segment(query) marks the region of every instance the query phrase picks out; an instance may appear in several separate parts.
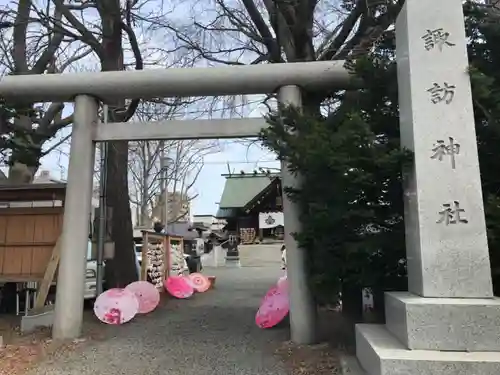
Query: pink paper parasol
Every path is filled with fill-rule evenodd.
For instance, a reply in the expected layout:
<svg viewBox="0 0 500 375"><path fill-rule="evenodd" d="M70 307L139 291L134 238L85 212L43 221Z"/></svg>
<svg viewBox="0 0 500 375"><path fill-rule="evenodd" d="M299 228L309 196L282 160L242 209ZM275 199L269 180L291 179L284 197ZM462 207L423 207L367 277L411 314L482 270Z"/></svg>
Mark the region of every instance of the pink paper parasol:
<svg viewBox="0 0 500 375"><path fill-rule="evenodd" d="M138 312L139 308L139 301L134 293L125 289L116 288L108 290L97 297L94 306L94 312L100 321L108 324L117 325L128 322L133 319Z"/></svg>
<svg viewBox="0 0 500 375"><path fill-rule="evenodd" d="M261 305L265 303L267 299L272 298L279 292L281 293L283 289L278 286L280 285L276 285L268 290L268 291L262 299L261 301Z"/></svg>
<svg viewBox="0 0 500 375"><path fill-rule="evenodd" d="M157 288L152 284L146 281L137 281L128 285L125 289L134 292L139 302L139 314L146 314L154 310L158 306L160 299L160 294Z"/></svg>
<svg viewBox="0 0 500 375"><path fill-rule="evenodd" d="M189 276L183 275L179 276L182 277L183 277L190 286L194 289L195 289L194 286L195 286L193 282L192 281ZM195 292L197 291L195 290L194 290Z"/></svg>
<svg viewBox="0 0 500 375"><path fill-rule="evenodd" d="M272 288L267 292L257 313L255 319L257 326L264 329L273 327L280 323L287 315L289 311L289 301L287 292L282 290L276 286Z"/></svg>
<svg viewBox="0 0 500 375"><path fill-rule="evenodd" d="M173 296L180 299L184 299L188 298L192 296L194 292L194 288L188 280L188 279L182 276L170 276L165 280L164 285L165 289Z"/></svg>
<svg viewBox="0 0 500 375"><path fill-rule="evenodd" d="M195 291L201 293L205 292L210 288L211 284L211 283L208 278L203 275L199 273L193 273L188 276L192 284Z"/></svg>

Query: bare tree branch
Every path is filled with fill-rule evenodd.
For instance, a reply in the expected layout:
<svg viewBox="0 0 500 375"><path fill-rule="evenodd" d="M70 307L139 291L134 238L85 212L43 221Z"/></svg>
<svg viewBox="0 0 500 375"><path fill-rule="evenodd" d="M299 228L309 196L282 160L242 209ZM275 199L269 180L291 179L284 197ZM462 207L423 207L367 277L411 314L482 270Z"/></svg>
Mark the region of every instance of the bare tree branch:
<svg viewBox="0 0 500 375"><path fill-rule="evenodd" d="M17 15L14 24L13 38L14 42L12 57L15 65L16 73L27 73L29 70L27 62L26 49L26 35L29 21L29 17L31 2L30 0L19 0Z"/></svg>
<svg viewBox="0 0 500 375"><path fill-rule="evenodd" d="M94 35L85 27L83 23L78 20L72 13L70 8L69 8L64 4L63 0L52 0L56 8L70 23L81 35L85 40L85 41L95 52L98 56L102 58L105 52L102 46Z"/></svg>
<svg viewBox="0 0 500 375"><path fill-rule="evenodd" d="M190 202L196 194L192 190L203 167L203 159L206 155L219 151L218 142L210 141L188 140L186 141L172 141L134 142L130 144L129 161L129 183L131 187L131 203L137 204L140 215L139 222L144 224L150 220L153 208L157 205L158 197L162 192L161 188L162 184L161 155L165 155L173 160L169 166L166 177L169 182L169 190L182 197L182 202ZM176 118L177 114L182 112L191 102L184 102L180 99L174 99L173 103L178 105L165 105L158 103L144 102L138 109L136 117L139 121L152 121L163 119ZM170 212L171 219L179 220L185 215L178 215L174 212ZM180 202L172 202L171 210L179 209Z"/></svg>

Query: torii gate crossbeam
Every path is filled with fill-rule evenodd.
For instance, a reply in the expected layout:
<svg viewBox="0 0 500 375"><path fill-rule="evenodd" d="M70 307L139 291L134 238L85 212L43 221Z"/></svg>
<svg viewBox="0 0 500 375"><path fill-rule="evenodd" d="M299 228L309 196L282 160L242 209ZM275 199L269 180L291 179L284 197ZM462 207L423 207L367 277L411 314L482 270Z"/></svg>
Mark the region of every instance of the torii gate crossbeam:
<svg viewBox="0 0 500 375"><path fill-rule="evenodd" d="M15 76L5 76L0 82L0 97L9 100L18 100L28 102L53 102L73 101L76 96L86 94L107 102L124 99L166 97L214 96L250 94L265 94L274 92L283 86L294 85L313 90L339 88L347 88L357 84L352 75L343 66L343 61L274 64L205 68L178 68L131 71L96 72Z"/></svg>

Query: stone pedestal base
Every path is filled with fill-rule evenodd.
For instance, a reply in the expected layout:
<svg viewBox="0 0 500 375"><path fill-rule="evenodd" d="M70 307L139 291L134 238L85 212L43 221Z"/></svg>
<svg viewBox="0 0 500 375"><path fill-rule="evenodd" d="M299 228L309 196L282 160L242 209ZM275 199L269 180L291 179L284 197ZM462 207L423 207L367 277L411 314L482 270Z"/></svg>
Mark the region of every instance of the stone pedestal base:
<svg viewBox="0 0 500 375"><path fill-rule="evenodd" d="M468 352L483 351L500 351L500 299L495 298L489 299L424 298L406 292L401 293L385 293L386 327L407 349L420 350L464 351Z"/></svg>
<svg viewBox="0 0 500 375"><path fill-rule="evenodd" d="M385 297L386 325L373 325L361 324L356 327L356 347L357 357L363 369L370 375L491 375L500 373L500 299L492 299L424 298L407 293L387 293Z"/></svg>
<svg viewBox="0 0 500 375"><path fill-rule="evenodd" d="M201 255L201 259L203 267L220 267L225 265L225 251L219 246L215 246L213 250L210 253Z"/></svg>
<svg viewBox="0 0 500 375"><path fill-rule="evenodd" d="M357 325L356 330L356 351L357 357L363 369L370 375L493 375L500 374L500 352L451 352L420 350L410 350L405 347L382 325Z"/></svg>
<svg viewBox="0 0 500 375"><path fill-rule="evenodd" d="M22 316L21 320L20 329L22 333L27 333L31 332L40 327L52 327L54 320L54 305L46 305L43 309L36 311L29 311L28 315Z"/></svg>
<svg viewBox="0 0 500 375"><path fill-rule="evenodd" d="M225 266L228 267L240 268L241 266L241 264L239 256L237 257L231 257L227 256L225 259Z"/></svg>

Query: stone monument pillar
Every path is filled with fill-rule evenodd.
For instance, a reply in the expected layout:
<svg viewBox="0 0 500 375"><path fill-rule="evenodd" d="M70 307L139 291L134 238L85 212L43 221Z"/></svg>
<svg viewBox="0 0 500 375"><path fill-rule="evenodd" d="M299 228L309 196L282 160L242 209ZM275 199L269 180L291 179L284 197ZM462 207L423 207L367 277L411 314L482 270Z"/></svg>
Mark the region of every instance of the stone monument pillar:
<svg viewBox="0 0 500 375"><path fill-rule="evenodd" d="M457 0L407 0L396 22L400 121L402 145L414 151L413 170L406 171L405 204L406 246L408 261L409 293L386 293L386 325L358 325L356 329L357 356L362 367L371 375L411 375L500 374L500 301L493 297L491 276L469 76L462 2Z"/></svg>

